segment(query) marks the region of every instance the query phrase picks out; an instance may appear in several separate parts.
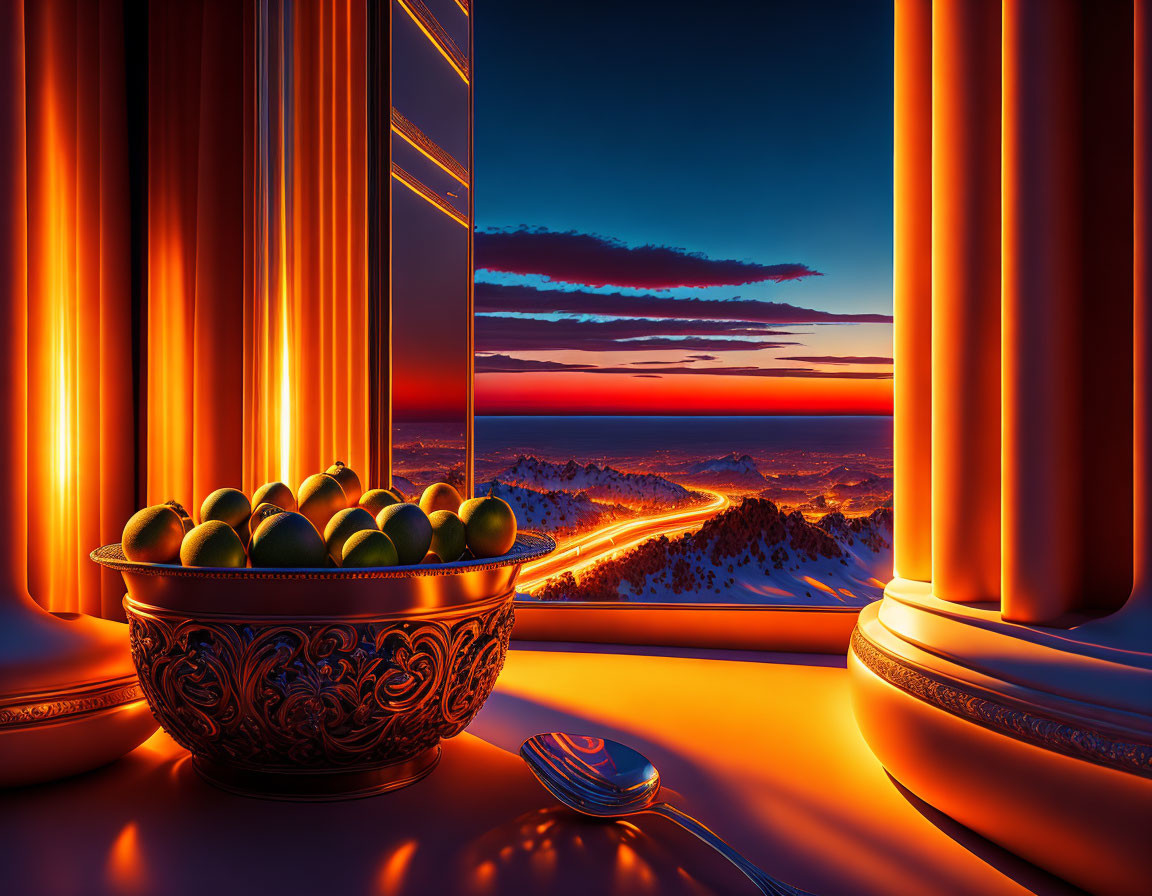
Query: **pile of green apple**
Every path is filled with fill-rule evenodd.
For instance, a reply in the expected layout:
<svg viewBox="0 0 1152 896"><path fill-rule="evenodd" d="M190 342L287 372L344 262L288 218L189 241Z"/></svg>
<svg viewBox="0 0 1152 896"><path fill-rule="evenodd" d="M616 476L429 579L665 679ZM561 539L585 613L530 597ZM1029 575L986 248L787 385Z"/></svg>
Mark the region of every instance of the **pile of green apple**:
<svg viewBox="0 0 1152 896"><path fill-rule="evenodd" d="M197 523L174 501L147 507L135 513L124 527L121 545L126 558L135 562L178 564L189 567L382 567L498 557L511 551L518 527L510 505L494 495L464 500L452 485L438 482L425 489L417 502L408 502L396 488L362 489L358 474L339 461L323 472L306 477L295 493L281 481L265 483L250 496L236 488L220 488L204 498Z"/></svg>

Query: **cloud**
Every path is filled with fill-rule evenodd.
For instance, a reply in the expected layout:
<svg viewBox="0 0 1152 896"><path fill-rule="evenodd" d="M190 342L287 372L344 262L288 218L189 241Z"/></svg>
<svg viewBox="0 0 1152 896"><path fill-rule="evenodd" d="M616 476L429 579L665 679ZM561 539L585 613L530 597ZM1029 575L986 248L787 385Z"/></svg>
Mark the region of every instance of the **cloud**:
<svg viewBox="0 0 1152 896"><path fill-rule="evenodd" d="M476 373L538 371L607 374L626 374L638 378L662 378L667 375L697 375L788 378L883 380L892 378L891 372L853 371L846 370L829 371L806 368L764 368L745 366L717 367L689 367L672 364L661 367L653 367L640 374L630 367L600 367L545 361L540 362L501 355L476 358Z"/></svg>
<svg viewBox="0 0 1152 896"><path fill-rule="evenodd" d="M529 372L567 370L590 370L593 365L572 364L554 361L517 358L502 354L477 355L474 364L475 373L508 372Z"/></svg>
<svg viewBox="0 0 1152 896"><path fill-rule="evenodd" d="M660 349L677 349L683 351L710 351L753 350L794 346L799 343L770 339L792 334L773 330L761 324L738 321L719 321L626 319L602 321L556 320L478 315L475 319L475 343L477 352L570 350L591 351L640 351Z"/></svg>
<svg viewBox="0 0 1152 896"><path fill-rule="evenodd" d="M615 239L572 231L561 232L523 226L516 229L489 229L475 233L476 268L509 273L542 275L550 280L594 286L616 286L658 289L746 284L756 282L794 280L821 274L803 264L793 263L766 265L744 261L715 259L680 248L650 245L631 247Z"/></svg>
<svg viewBox="0 0 1152 896"><path fill-rule="evenodd" d="M876 356L795 356L791 357L782 357L778 360L810 363L841 364L863 364L872 365L893 364L893 358Z"/></svg>
<svg viewBox="0 0 1152 896"><path fill-rule="evenodd" d="M671 364L671 361L629 361L628 364ZM685 358L683 361L677 362L681 364L690 364L694 363L693 358Z"/></svg>
<svg viewBox="0 0 1152 896"><path fill-rule="evenodd" d="M853 314L826 312L781 303L738 298L723 300L644 295L633 296L616 293L601 294L578 290L538 289L524 285L477 282L474 291L476 311L490 313L566 313L639 318L683 318L742 321L769 324L842 323L890 323L893 316L882 314Z"/></svg>
<svg viewBox="0 0 1152 896"><path fill-rule="evenodd" d="M695 361L714 361L719 359L713 355L702 354L696 355L689 355L688 358Z"/></svg>
<svg viewBox="0 0 1152 896"><path fill-rule="evenodd" d="M661 376L656 374L634 373L632 377L639 378L664 378Z"/></svg>
<svg viewBox="0 0 1152 896"><path fill-rule="evenodd" d="M579 346L581 350L601 351L695 350L728 351L751 351L776 348L800 344L793 342L765 342L743 339L727 339L700 337L673 338L669 337L651 337L642 339L635 339L624 342L611 342L599 347L590 346Z"/></svg>
<svg viewBox="0 0 1152 896"><path fill-rule="evenodd" d="M681 374L783 378L854 379L892 379L892 374L888 372L848 371L825 371L803 368L713 367L694 368L688 367L671 367L669 368L652 368L662 374ZM624 372L623 368L596 368L594 372Z"/></svg>

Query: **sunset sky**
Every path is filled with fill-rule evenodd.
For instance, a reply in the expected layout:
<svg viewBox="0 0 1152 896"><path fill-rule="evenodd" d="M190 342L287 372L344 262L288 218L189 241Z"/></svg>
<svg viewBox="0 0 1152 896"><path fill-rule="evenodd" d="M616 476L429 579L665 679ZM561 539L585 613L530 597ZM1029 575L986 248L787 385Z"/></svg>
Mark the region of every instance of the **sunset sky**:
<svg viewBox="0 0 1152 896"><path fill-rule="evenodd" d="M642 414L891 413L891 3L885 2L818 3L662 2L543 4L530 0L488 2L476 22L476 407L479 414Z"/></svg>

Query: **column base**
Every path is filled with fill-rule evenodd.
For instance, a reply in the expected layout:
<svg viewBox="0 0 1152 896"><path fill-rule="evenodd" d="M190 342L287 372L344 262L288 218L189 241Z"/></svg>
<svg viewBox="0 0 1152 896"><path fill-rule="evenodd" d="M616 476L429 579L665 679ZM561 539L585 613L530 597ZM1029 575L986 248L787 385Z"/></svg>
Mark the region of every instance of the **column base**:
<svg viewBox="0 0 1152 896"><path fill-rule="evenodd" d="M1119 896L1141 893L1152 875L1152 857L1147 848L1147 824L1152 815L1152 656L1080 640L1075 632L1005 624L994 609L951 604L932 598L928 584L893 580L883 600L862 610L849 655L854 711L863 736L890 774L909 790L950 817L1035 864L1091 892Z"/></svg>
<svg viewBox="0 0 1152 896"><path fill-rule="evenodd" d="M144 741L158 728L143 696L129 652L126 625L79 614L49 614L24 597L0 596L0 787L25 786L72 775L112 762Z"/></svg>

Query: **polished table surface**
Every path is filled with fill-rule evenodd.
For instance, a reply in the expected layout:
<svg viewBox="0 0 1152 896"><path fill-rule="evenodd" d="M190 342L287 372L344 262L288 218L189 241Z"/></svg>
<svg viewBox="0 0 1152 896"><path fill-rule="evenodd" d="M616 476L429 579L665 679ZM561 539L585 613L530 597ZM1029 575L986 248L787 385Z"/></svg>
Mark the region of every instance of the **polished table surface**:
<svg viewBox="0 0 1152 896"><path fill-rule="evenodd" d="M904 792L874 759L854 725L843 657L521 644L512 650L496 690L468 732L445 744L442 763L428 779L401 791L358 801L312 804L272 802L229 795L200 780L183 750L160 732L126 758L101 770L50 785L0 792L0 892L15 894L398 894L751 894L756 892L732 866L664 819L643 815L616 822L587 821L561 808L534 780L515 752L525 737L546 730L601 734L628 743L648 754L661 771L668 800L698 817L771 874L818 894L1074 894L1074 890L966 830Z"/></svg>

